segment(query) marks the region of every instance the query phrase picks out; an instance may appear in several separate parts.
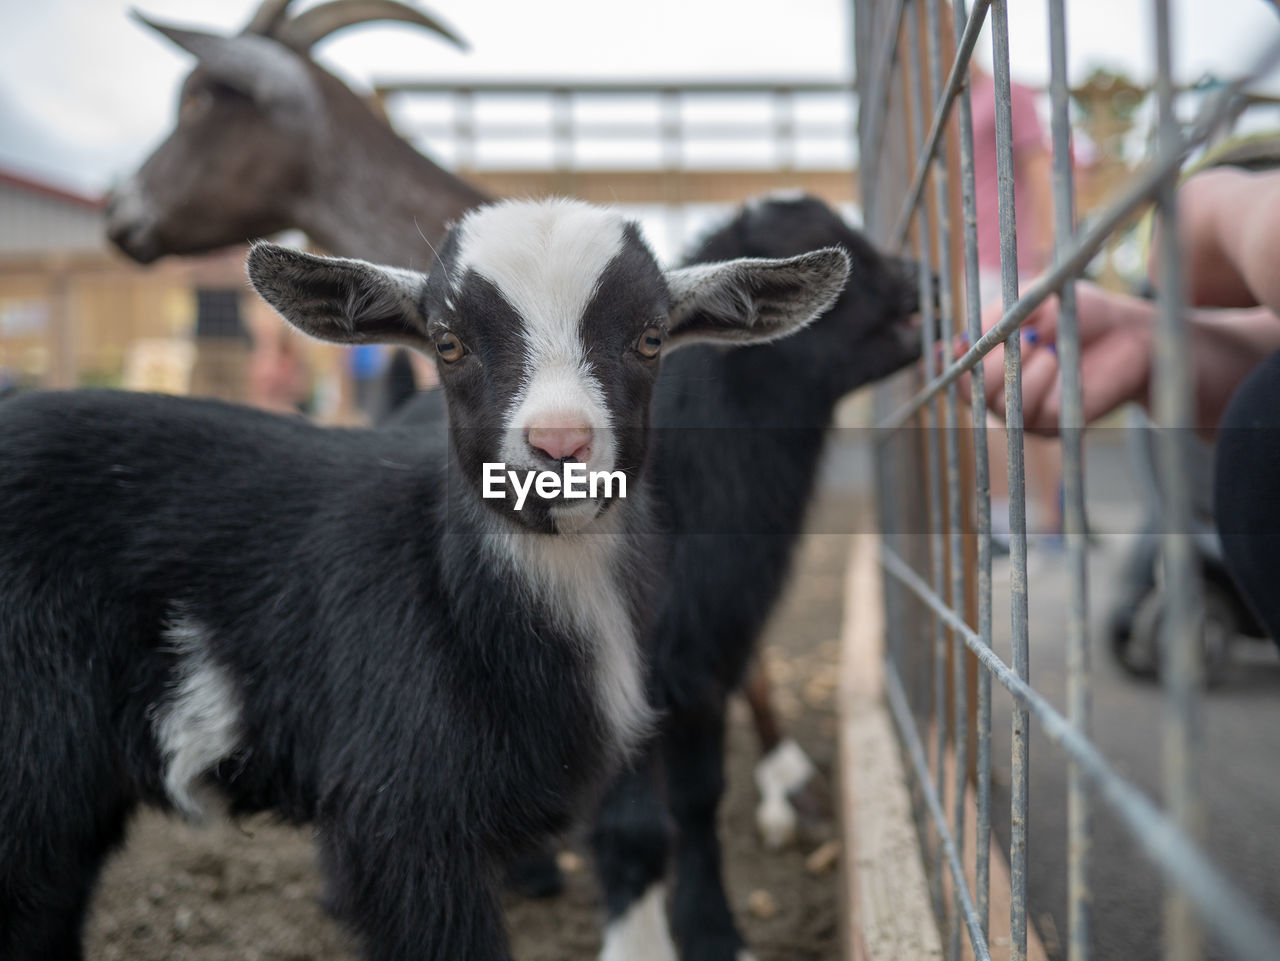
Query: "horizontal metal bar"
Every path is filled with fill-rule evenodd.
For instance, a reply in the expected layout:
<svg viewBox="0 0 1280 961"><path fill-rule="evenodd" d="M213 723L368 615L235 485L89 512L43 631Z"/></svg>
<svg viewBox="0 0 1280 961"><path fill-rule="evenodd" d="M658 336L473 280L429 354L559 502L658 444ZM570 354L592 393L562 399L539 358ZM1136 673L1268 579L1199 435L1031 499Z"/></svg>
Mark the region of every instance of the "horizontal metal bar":
<svg viewBox="0 0 1280 961"><path fill-rule="evenodd" d="M1203 922L1215 933L1223 946L1239 961L1273 961L1280 956L1280 931L1254 907L1158 806L1115 771L1099 750L1038 692L1025 682L923 581L904 559L886 545L882 545L883 567L958 633L979 661L1040 724L1049 740L1075 761L1102 798L1118 814L1145 853L1170 882L1179 886L1195 905Z"/></svg>
<svg viewBox="0 0 1280 961"><path fill-rule="evenodd" d="M890 660L886 665L885 686L887 700L912 764L913 769L938 833L972 946L976 961L990 961L990 952L982 930L982 924L970 892L961 860L946 822L937 788L929 772L924 750L895 664Z"/></svg>
<svg viewBox="0 0 1280 961"><path fill-rule="evenodd" d="M676 135L686 140L809 139L828 141L838 140L843 144L852 142L850 126L843 123L797 123L788 125L786 138L778 138L779 124L774 120L762 117L759 121L748 123L707 123L684 121L675 130L671 121L655 118L651 121L615 122L575 121L567 125L563 121L548 117L545 123L466 120L462 123L441 121L405 125L413 134L440 137L455 136L461 126L470 136L512 139L532 139L552 136L563 125L579 139L645 140L657 146L651 139L657 133Z"/></svg>
<svg viewBox="0 0 1280 961"><path fill-rule="evenodd" d="M911 215L921 197L929 165L933 159L955 100L965 83L972 53L980 34L991 0L977 0L970 14L948 78L945 92L934 113L932 124L921 151L914 175L895 226L890 235L889 248L898 250L905 241L910 227Z"/></svg>
<svg viewBox="0 0 1280 961"><path fill-rule="evenodd" d="M1029 318L1033 311L1067 281L1078 276L1110 238L1112 234L1129 216L1149 202L1166 178L1175 173L1189 154L1244 109L1245 101L1238 94L1244 86L1271 70L1280 58L1280 42L1270 46L1256 68L1222 89L1206 102L1190 132L1181 138L1179 148L1173 153L1160 156L1136 176L1124 193L1080 235L1074 247L1057 259L1051 269L1034 282L1004 316L955 361L878 426L890 432L904 426L923 405L973 367L987 354L1007 340L1011 333Z"/></svg>
<svg viewBox="0 0 1280 961"><path fill-rule="evenodd" d="M561 78L532 80L528 79L474 78L457 77L431 80L387 78L374 83L374 91L379 96L406 93L433 94L491 94L530 95L564 94L643 95L676 93L694 95L797 93L849 94L853 88L852 80L796 77L725 79L718 80L661 78L620 81Z"/></svg>

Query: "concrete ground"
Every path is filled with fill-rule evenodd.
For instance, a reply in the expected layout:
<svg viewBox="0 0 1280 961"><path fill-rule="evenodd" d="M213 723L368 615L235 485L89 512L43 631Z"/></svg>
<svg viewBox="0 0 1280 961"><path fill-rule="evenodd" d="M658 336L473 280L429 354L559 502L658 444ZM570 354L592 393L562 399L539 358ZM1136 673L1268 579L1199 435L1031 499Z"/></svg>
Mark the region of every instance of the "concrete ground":
<svg viewBox="0 0 1280 961"><path fill-rule="evenodd" d="M1208 812L1207 851L1247 898L1280 925L1280 672L1280 658L1274 645L1245 641L1235 647L1235 663L1223 684L1205 696L1202 779ZM1125 449L1106 436L1092 442L1087 453L1089 512L1096 538L1088 559L1095 742L1117 769L1158 802L1161 792L1162 693L1157 685L1138 681L1124 673L1109 654L1104 637L1104 614L1115 596L1123 558L1143 514ZM1098 961L1153 961L1161 956L1162 885L1157 874L1109 810L1096 807L1092 878L1094 897L1094 958ZM1061 753L1032 722L1030 771L1029 910L1052 957L1066 957L1066 767ZM1033 546L1028 564L1032 683L1065 713L1067 580L1065 556ZM993 685L993 782L994 828L1008 849L1010 698L999 685ZM1007 659L1009 630L1008 560L995 564L995 647Z"/></svg>

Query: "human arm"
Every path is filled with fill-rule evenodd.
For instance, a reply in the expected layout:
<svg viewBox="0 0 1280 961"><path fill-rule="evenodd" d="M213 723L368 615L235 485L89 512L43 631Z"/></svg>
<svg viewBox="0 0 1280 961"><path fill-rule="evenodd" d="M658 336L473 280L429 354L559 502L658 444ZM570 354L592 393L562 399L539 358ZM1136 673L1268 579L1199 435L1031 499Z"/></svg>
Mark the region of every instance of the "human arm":
<svg viewBox="0 0 1280 961"><path fill-rule="evenodd" d="M1081 346L1081 379L1084 421L1089 424L1127 401L1150 405L1153 349L1158 313L1158 305L1142 299L1108 292L1086 281L1075 284ZM1196 398L1195 421L1200 432L1212 435L1236 387L1261 359L1280 349L1280 318L1265 308L1240 309L1191 309L1186 316ZM1023 327L1022 358L1023 421L1028 430L1049 433L1058 432L1062 403L1057 344L1060 303L1055 296L1036 309ZM1002 416L1005 411L1002 346L984 357L984 387L988 408ZM999 307L984 314L984 328L999 321ZM967 378L960 390L968 393Z"/></svg>
<svg viewBox="0 0 1280 961"><path fill-rule="evenodd" d="M1018 181L1027 192L1026 209L1029 223L1018 223L1019 231L1028 230L1032 263L1030 269L1036 273L1048 267L1052 260L1054 231L1053 220L1053 206L1050 153L1039 140L1029 144L1019 152L1017 162L1020 168Z"/></svg>
<svg viewBox="0 0 1280 961"><path fill-rule="evenodd" d="M1183 277L1189 304L1200 306L1241 307L1264 305L1280 316L1280 218L1280 172L1251 173L1230 167L1210 169L1191 177L1177 192L1179 239L1182 246ZM1158 226L1149 263L1149 275L1154 284L1160 285L1158 251L1162 233Z"/></svg>

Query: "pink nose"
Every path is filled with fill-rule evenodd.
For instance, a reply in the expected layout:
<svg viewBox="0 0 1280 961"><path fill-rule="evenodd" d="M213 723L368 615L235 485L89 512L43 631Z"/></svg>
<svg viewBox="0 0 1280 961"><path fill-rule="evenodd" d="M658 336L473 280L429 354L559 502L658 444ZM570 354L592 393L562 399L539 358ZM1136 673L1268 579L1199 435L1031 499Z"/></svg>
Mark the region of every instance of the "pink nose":
<svg viewBox="0 0 1280 961"><path fill-rule="evenodd" d="M542 423L528 428L526 434L527 441L530 446L541 451L553 460L560 461L566 459L584 463L589 457L592 438L592 428L576 418L562 418L548 417Z"/></svg>

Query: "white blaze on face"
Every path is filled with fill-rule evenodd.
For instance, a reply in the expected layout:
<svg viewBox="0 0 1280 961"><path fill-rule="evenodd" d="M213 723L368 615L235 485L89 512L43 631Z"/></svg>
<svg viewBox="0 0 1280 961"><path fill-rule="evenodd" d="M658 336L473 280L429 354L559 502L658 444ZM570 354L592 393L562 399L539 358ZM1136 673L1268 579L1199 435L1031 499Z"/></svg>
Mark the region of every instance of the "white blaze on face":
<svg viewBox="0 0 1280 961"><path fill-rule="evenodd" d="M137 249L139 244L145 245L149 244L157 219L155 204L135 174L118 187L114 192L106 214L107 229L117 242L131 249Z"/></svg>
<svg viewBox="0 0 1280 961"><path fill-rule="evenodd" d="M133 222L151 219L149 205L144 191L138 177L134 175L117 187L113 194L111 216L113 220Z"/></svg>
<svg viewBox="0 0 1280 961"><path fill-rule="evenodd" d="M529 462L523 434L530 426L578 422L591 428L594 436L587 471L612 470L615 457L604 390L588 366L580 322L606 268L623 247L625 220L615 212L573 201L557 200L536 202L514 201L481 208L463 220L457 266L459 275L469 269L489 280L522 319L526 353L524 381L509 409L503 457L510 466Z"/></svg>

